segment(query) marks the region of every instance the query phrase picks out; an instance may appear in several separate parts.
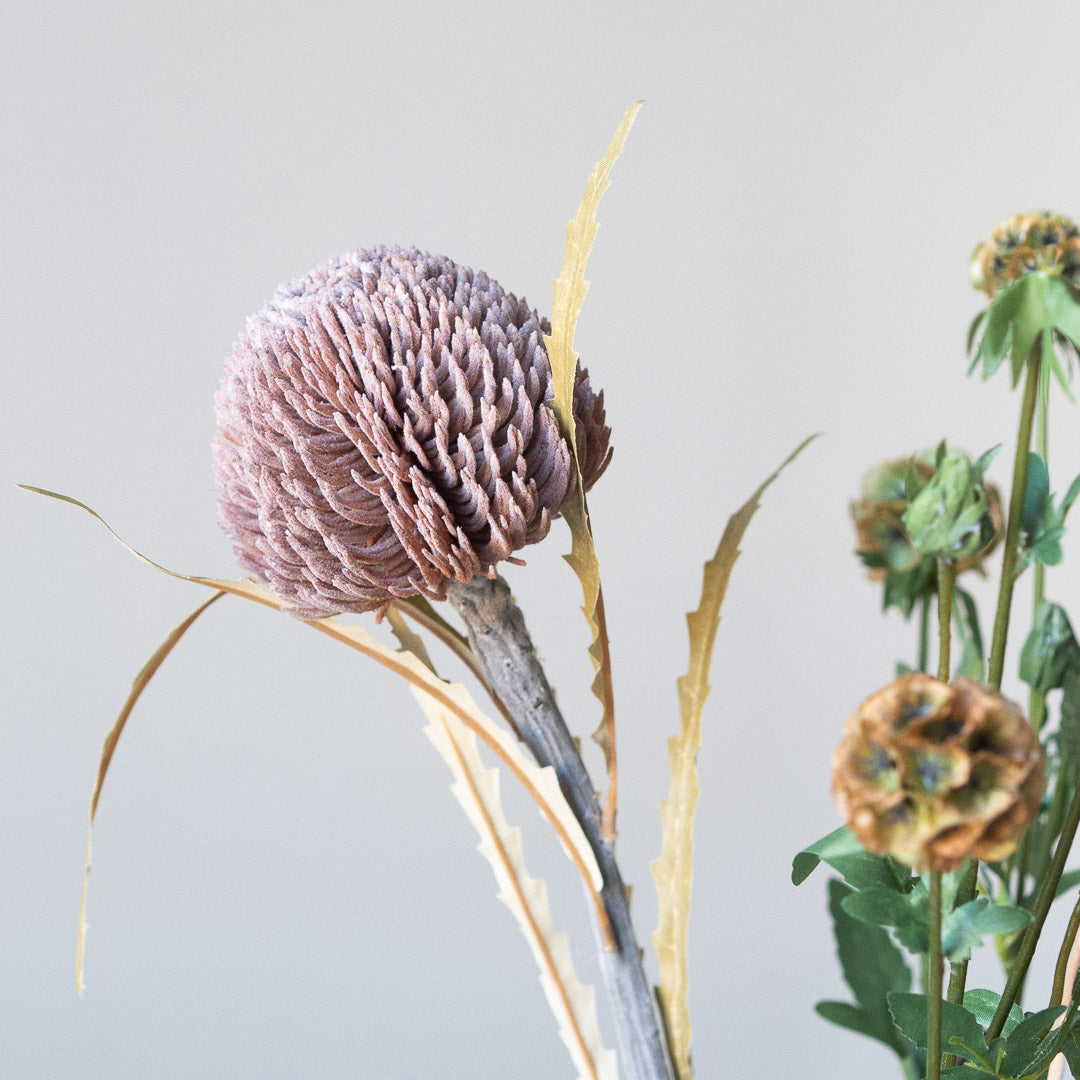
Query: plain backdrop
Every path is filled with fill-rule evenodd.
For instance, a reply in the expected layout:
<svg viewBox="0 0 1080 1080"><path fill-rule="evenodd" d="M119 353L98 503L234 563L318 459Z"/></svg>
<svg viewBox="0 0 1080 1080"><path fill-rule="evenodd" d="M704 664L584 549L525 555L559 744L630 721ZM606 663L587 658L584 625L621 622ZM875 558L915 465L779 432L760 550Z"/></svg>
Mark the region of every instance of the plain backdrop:
<svg viewBox="0 0 1080 1080"><path fill-rule="evenodd" d="M898 1076L886 1050L817 1019L814 1001L843 997L819 873L797 890L788 881L792 854L839 823L829 797L830 759L845 714L914 656L914 628L881 608L855 559L847 506L868 466L950 439L975 453L1005 444L991 477L1007 485L1019 399L1003 373L988 383L966 376L965 332L982 299L966 283L973 245L1007 214L1044 206L1080 214L1073 61L1080 11L1076 3L592 3L138 2L8 4L0 55L2 183L0 590L3 616L0 811L0 1074L13 1080L348 1077L549 1080L573 1075L525 949L403 684L299 623L230 597L213 608L166 663L136 711L106 783L96 836L85 998L74 990L75 934L89 792L102 740L140 664L203 593L140 565L81 511L14 490L16 481L57 489L91 503L132 543L165 565L192 573L237 575L216 517L209 448L220 363L246 318L279 285L335 252L382 242L413 244L481 269L547 311L569 216L626 106L647 99L604 201L577 346L607 398L616 458L591 501L612 633L621 758L620 852L644 946L656 921L650 875L686 643L684 613L696 606L702 568L731 513L804 436L824 433L770 490L749 530L723 612L702 747L691 971L697 1076ZM508 574L574 729L585 736L597 722L576 583L561 558L569 543L561 523ZM548 877L557 922L572 932L581 973L595 977L591 934L574 874L532 809L506 781L509 814L522 824L532 872ZM1077 409L1055 394L1051 467L1059 493L1080 468ZM1068 537L1069 566L1048 576L1050 595L1080 612L1080 552ZM1031 977L1032 1001L1047 993L1052 956ZM973 983L997 980L996 960L984 956ZM1055 954L1066 911L1048 929L1045 953ZM1006 689L1018 694L1013 640Z"/></svg>

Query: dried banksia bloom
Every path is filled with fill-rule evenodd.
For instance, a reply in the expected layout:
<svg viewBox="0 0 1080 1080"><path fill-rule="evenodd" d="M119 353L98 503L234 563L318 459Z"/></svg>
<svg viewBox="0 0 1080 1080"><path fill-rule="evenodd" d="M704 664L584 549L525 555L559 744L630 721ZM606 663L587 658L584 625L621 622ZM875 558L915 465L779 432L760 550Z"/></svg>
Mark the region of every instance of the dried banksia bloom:
<svg viewBox="0 0 1080 1080"><path fill-rule="evenodd" d="M909 505L933 484L938 468L934 461L940 456L940 452L887 461L867 473L863 480L861 497L849 507L856 530L856 548L871 580L884 582L886 607L895 606L907 617L919 599L936 591L936 569L933 557L920 551L905 523ZM983 573L982 563L1004 534L1004 517L1000 494L993 484L981 484L986 508L975 515L982 541L973 552L957 549L957 572L962 573L971 570ZM971 513L971 497L965 485L959 517ZM966 528L960 530L966 542L971 534ZM955 531L955 519L947 531Z"/></svg>
<svg viewBox="0 0 1080 1080"><path fill-rule="evenodd" d="M972 256L970 271L972 284L992 298L1001 290L1026 275L1037 272L1060 278L1073 289L1080 288L1080 228L1068 217L1047 211L1013 215L997 226L988 240L979 245Z"/></svg>
<svg viewBox="0 0 1080 1080"><path fill-rule="evenodd" d="M844 738L834 755L833 795L838 807L863 847L880 854L889 854L918 871L956 869L970 856L993 862L1009 856L1037 812L1045 786L1044 759L1037 738L1017 705L963 678L948 684L918 672L903 676L863 702L846 721Z"/></svg>
<svg viewBox="0 0 1080 1080"><path fill-rule="evenodd" d="M486 275L416 250L382 247L348 253L279 288L271 302L251 319L228 357L216 403L219 436L214 444L220 518L242 566L292 605L292 612L308 619L343 611L381 610L394 598L418 594L442 600L451 581L467 581L544 536L576 483L570 451L554 414L551 372L542 336L550 327L537 313ZM586 489L605 471L610 455L602 392L594 394L585 371L578 372L574 402L579 457Z"/></svg>

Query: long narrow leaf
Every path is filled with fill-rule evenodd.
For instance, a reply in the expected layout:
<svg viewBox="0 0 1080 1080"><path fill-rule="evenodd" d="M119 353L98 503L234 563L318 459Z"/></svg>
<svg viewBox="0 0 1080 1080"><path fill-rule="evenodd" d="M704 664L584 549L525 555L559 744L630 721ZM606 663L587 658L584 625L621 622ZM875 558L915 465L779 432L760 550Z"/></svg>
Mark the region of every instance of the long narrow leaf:
<svg viewBox="0 0 1080 1080"><path fill-rule="evenodd" d="M668 797L660 802L663 833L661 856L650 865L658 895L659 923L653 937L658 954L660 973L658 996L670 1042L671 1053L679 1080L691 1080L693 1074L690 1060L691 1030L688 1006L687 950L692 878L693 823L699 789L695 762L700 742L702 709L710 689L708 678L721 606L744 532L757 509L763 492L816 435L803 441L729 520L714 556L705 565L702 592L698 609L687 616L690 644L688 673L679 679L680 731L668 740L671 781Z"/></svg>
<svg viewBox="0 0 1080 1080"><path fill-rule="evenodd" d="M80 902L76 960L76 986L81 997L84 989L84 964L87 924L86 915L92 856L93 827L102 788L120 738L135 706L146 687L168 655L192 625L211 605L226 594L219 590L202 603L180 622L157 648L133 680L132 688L104 742L92 791L87 834L86 860Z"/></svg>
<svg viewBox="0 0 1080 1080"><path fill-rule="evenodd" d="M583 611L590 627L591 639L589 654L595 673L592 689L604 709L601 722L594 736L604 751L609 786L604 800L601 830L605 840L614 842L617 795L617 764L613 694L609 647L599 570L577 452L573 403L578 356L574 349L574 334L588 285L584 274L598 227L595 215L601 198L610 183L610 174L643 102L637 102L626 111L607 150L592 171L576 213L567 226L565 255L559 278L554 283L552 333L544 338L553 374L556 411L563 434L572 450L577 484L562 511L571 531L571 553L565 557L579 579L583 592Z"/></svg>
<svg viewBox="0 0 1080 1080"><path fill-rule="evenodd" d="M499 897L514 914L540 969L540 982L581 1080L617 1080L615 1053L604 1046L597 1019L594 988L581 983L575 972L567 934L554 931L545 882L529 877L524 862L519 828L507 825L499 793L499 773L482 765L475 738L442 703L423 690L413 687L413 692L431 723L424 730L449 766L454 777L453 792L480 836L479 850L490 863L499 886Z"/></svg>
<svg viewBox="0 0 1080 1080"><path fill-rule="evenodd" d="M411 654L399 653L384 645L359 626L343 624L331 618L308 621L307 625L373 659L438 700L479 737L507 766L523 786L555 831L565 851L578 870L592 900L601 934L608 945L615 939L600 896L602 875L583 832L559 787L552 767L541 768L523 754L511 737L480 710L463 685L445 683L426 669L421 661ZM74 498L39 488L21 485L25 490L51 497L81 508L95 518L134 556L168 576L239 596L279 611L289 606L283 600L250 580L233 580L187 575L172 571L156 563L127 544L96 511Z"/></svg>

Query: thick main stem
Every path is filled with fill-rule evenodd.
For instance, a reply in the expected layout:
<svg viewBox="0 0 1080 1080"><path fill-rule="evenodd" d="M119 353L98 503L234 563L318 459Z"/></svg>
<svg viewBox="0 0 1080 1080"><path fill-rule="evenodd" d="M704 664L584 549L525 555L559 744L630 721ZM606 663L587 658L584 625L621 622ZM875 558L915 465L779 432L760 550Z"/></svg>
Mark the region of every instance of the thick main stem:
<svg viewBox="0 0 1080 1080"><path fill-rule="evenodd" d="M448 598L464 620L471 645L493 689L515 718L521 737L540 764L553 766L561 788L594 853L603 876L601 896L616 939L616 950L600 949L601 971L610 996L622 1080L671 1080L672 1074L667 1047L643 965L630 914L628 900L612 845L601 836L601 812L595 788L553 696L521 615L504 580L477 577L467 584L455 583L448 588Z"/></svg>

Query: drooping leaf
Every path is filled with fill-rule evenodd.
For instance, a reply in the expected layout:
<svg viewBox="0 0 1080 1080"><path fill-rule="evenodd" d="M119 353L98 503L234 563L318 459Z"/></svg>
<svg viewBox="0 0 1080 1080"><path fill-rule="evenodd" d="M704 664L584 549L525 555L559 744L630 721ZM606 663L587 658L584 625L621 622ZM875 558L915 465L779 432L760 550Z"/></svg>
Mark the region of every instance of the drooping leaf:
<svg viewBox="0 0 1080 1080"><path fill-rule="evenodd" d="M529 944L539 968L542 987L581 1080L617 1080L615 1053L604 1046L597 1019L594 987L581 984L574 967L567 934L554 931L545 882L531 878L525 866L519 829L509 827L501 804L498 770L483 767L474 734L462 725L452 712L428 693L414 686L413 692L431 723L423 730L446 761L454 777L453 792L480 836L479 850L490 863L500 890L498 895L514 915Z"/></svg>
<svg viewBox="0 0 1080 1080"><path fill-rule="evenodd" d="M848 884L858 890L872 885L906 891L911 882L910 871L899 871L891 859L868 852L860 843L847 825L835 830L797 854L793 861L791 876L793 884L800 885L822 861L838 872Z"/></svg>
<svg viewBox="0 0 1080 1080"><path fill-rule="evenodd" d="M512 738L479 709L463 685L445 683L432 674L416 657L390 649L358 625L345 625L330 617L306 622L312 628L372 659L441 702L488 746L521 783L554 830L568 856L577 868L592 902L601 936L606 944L614 945L614 936L600 896L602 877L594 855L582 830L560 789L553 768L541 768L524 755ZM97 512L74 498L43 489L24 486L26 490L60 500L80 508L96 519L133 555L146 564L171 577L242 597L278 611L288 608L287 602L248 579L233 580L187 575L170 570L156 563L127 544Z"/></svg>
<svg viewBox="0 0 1080 1080"><path fill-rule="evenodd" d="M93 827L103 785L118 744L132 711L148 684L169 654L198 618L213 604L225 595L225 591L217 591L191 612L172 630L135 677L130 691L104 742L92 790L87 836L86 859L80 902L76 956L76 986L81 997L84 989L84 966L87 925L86 915L92 856Z"/></svg>
<svg viewBox="0 0 1080 1080"><path fill-rule="evenodd" d="M879 1041L878 1026L874 1018L869 1015L866 1010L846 1002L836 1001L820 1001L814 1006L815 1012L824 1019L836 1025ZM890 1027L895 1028L890 1019Z"/></svg>
<svg viewBox="0 0 1080 1080"><path fill-rule="evenodd" d="M691 1078L687 961L688 933L692 880L693 826L698 789L696 757L700 743L702 710L710 688L708 679L720 611L742 538L765 490L815 436L803 441L761 485L728 522L715 554L705 565L701 597L698 608L687 616L690 646L688 672L678 680L680 731L667 740L671 779L668 796L659 804L663 829L661 855L650 865L658 897L658 926L653 936L659 962L660 979L657 994L679 1080Z"/></svg>
<svg viewBox="0 0 1080 1080"><path fill-rule="evenodd" d="M600 576L578 455L573 405L578 356L574 349L575 329L588 286L585 270L598 227L595 215L601 198L609 185L611 171L622 150L643 101L638 101L626 111L608 148L591 173L579 207L567 227L564 259L559 277L555 282L551 334L544 337L552 372L555 411L573 456L577 485L561 511L571 531L571 552L565 558L582 584L583 608L591 633L589 652L595 674L592 689L604 712L595 736L603 750L609 779L602 812L601 834L607 842L614 842L617 793L617 766L613 693L608 637Z"/></svg>
<svg viewBox="0 0 1080 1080"><path fill-rule="evenodd" d="M831 1021L861 1032L890 1047L902 1058L906 1052L906 1044L898 1035L888 1007L888 993L910 991L912 978L910 969L885 930L877 926L869 926L851 917L844 908L843 901L854 893L849 887L834 879L829 882L829 909L832 917L838 957L845 980L855 996L858 1008L847 1006L838 1010L833 1008L822 1011L822 1005L833 1006L841 1003L822 1003L817 1006L818 1012ZM838 1017L860 1022L861 1026L856 1027ZM858 1012L857 1018L846 1010Z"/></svg>

